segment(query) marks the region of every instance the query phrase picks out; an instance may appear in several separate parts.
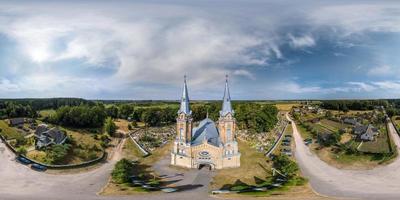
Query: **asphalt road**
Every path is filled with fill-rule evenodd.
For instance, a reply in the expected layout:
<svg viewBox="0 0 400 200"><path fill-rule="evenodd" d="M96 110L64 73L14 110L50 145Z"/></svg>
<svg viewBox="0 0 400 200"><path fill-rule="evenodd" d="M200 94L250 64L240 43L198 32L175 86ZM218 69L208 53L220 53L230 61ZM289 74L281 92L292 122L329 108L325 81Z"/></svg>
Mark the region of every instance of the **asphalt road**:
<svg viewBox="0 0 400 200"><path fill-rule="evenodd" d="M199 200L212 198L208 194L207 187L211 177L209 172L201 170L196 172L191 172L189 177L193 178L181 186L184 188L181 192L167 194L163 193L129 196L100 196L96 194L104 187L108 180L111 172L116 161L120 159L120 151L122 144L118 147L112 158L100 167L88 172L78 174L56 175L33 171L28 167L18 163L14 160L15 155L0 142L0 200L41 200L45 199L58 200L69 200L73 199L80 200L99 200L103 199L112 200L135 199L140 200L156 199L165 200L171 199L172 200L184 199Z"/></svg>
<svg viewBox="0 0 400 200"><path fill-rule="evenodd" d="M316 155L312 153L304 143L298 131L295 123L287 116L287 117L292 123L293 133L295 140L296 147L295 156L303 173L310 181L312 188L319 194L332 197L341 197L361 199L400 199L400 160L398 156L390 165L382 166L369 170L344 170L333 167L320 160ZM393 124L389 123L389 132L395 143L399 153L400 139L396 133Z"/></svg>

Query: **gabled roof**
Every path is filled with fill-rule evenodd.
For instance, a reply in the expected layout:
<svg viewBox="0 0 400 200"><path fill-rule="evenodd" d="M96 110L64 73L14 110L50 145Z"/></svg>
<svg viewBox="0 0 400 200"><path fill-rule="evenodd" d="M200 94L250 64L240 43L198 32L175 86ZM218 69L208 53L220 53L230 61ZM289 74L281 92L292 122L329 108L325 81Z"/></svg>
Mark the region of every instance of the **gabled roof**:
<svg viewBox="0 0 400 200"><path fill-rule="evenodd" d="M65 140L66 136L62 131L56 128L53 128L49 130L43 133L43 134L48 136L48 137L52 138L55 144L60 144Z"/></svg>
<svg viewBox="0 0 400 200"><path fill-rule="evenodd" d="M10 124L13 125L23 124L25 120L23 119L25 118L13 118L9 120Z"/></svg>
<svg viewBox="0 0 400 200"><path fill-rule="evenodd" d="M217 147L221 144L221 142L219 138L219 133L214 122L211 119L207 118L200 122L199 126L193 129L193 136L191 144L194 145L202 144L205 141L209 142L208 143Z"/></svg>
<svg viewBox="0 0 400 200"><path fill-rule="evenodd" d="M228 77L226 74L225 88L224 92L223 101L222 110L220 111L220 115L223 116L225 116L230 113L233 114L234 112L232 108L231 101L230 93L229 90L228 81Z"/></svg>
<svg viewBox="0 0 400 200"><path fill-rule="evenodd" d="M186 79L186 74L184 77L184 82L182 94L181 98L180 109L178 110L178 114L184 113L188 115L190 115L191 114L189 102L189 98L187 86Z"/></svg>

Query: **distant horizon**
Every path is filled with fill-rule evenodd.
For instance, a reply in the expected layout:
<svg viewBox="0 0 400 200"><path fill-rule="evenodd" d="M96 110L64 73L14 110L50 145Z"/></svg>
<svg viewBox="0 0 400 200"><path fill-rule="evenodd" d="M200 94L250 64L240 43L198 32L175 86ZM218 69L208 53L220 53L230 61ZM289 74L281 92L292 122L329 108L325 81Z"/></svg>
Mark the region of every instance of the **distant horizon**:
<svg viewBox="0 0 400 200"><path fill-rule="evenodd" d="M31 100L40 99L81 99L91 101L149 101L170 102L178 102L181 100L179 99L90 99L78 97L51 97L33 98L28 97L24 98L0 98L0 100L22 100L29 99L27 100L33 99ZM283 101L320 101L339 100L337 101L344 100L361 100L359 101L368 100L393 100L400 99L400 98L373 98L369 99L363 98L365 99L357 98L359 99L353 98L355 99L232 99L232 102L239 101L278 101L276 102ZM190 101L222 101L222 97L221 99L190 99Z"/></svg>

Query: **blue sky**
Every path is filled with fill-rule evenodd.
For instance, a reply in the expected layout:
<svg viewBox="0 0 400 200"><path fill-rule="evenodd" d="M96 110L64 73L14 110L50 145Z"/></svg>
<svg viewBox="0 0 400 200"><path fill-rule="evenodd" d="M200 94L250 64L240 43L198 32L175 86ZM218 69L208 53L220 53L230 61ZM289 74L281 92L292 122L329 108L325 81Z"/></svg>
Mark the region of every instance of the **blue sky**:
<svg viewBox="0 0 400 200"><path fill-rule="evenodd" d="M192 99L222 99L225 73L230 76L232 99L331 99L354 98L400 98L400 3L395 1L312 1L231 1L120 1L116 4L105 1L34 1L0 2L0 98L49 97L79 97L93 99L179 99L184 73L188 76L189 91Z"/></svg>

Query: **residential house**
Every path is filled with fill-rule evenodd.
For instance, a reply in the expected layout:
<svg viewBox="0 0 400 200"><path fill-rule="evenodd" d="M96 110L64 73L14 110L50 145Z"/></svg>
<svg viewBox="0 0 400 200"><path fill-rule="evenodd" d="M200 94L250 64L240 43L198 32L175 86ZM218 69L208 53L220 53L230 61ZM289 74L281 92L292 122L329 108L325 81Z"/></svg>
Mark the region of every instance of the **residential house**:
<svg viewBox="0 0 400 200"><path fill-rule="evenodd" d="M13 119L9 119L9 126L15 126L22 127L25 122L25 119L23 118L11 118Z"/></svg>
<svg viewBox="0 0 400 200"><path fill-rule="evenodd" d="M361 140L368 141L373 141L375 136L377 136L379 133L378 129L373 126L370 124L369 124L365 132L360 136Z"/></svg>
<svg viewBox="0 0 400 200"><path fill-rule="evenodd" d="M353 128L353 134L355 134L355 135L359 136L364 133L365 133L368 127L364 125L359 124L357 125Z"/></svg>
<svg viewBox="0 0 400 200"><path fill-rule="evenodd" d="M343 122L347 124L353 125L357 125L358 123L358 121L354 118L344 118Z"/></svg>
<svg viewBox="0 0 400 200"><path fill-rule="evenodd" d="M62 131L57 128L53 128L49 129L49 127L45 124L40 124L37 128L35 132L36 143L35 145L37 149L41 149L41 148L56 144L63 144L67 138L66 134Z"/></svg>

